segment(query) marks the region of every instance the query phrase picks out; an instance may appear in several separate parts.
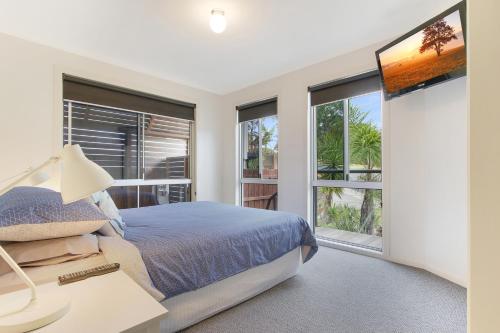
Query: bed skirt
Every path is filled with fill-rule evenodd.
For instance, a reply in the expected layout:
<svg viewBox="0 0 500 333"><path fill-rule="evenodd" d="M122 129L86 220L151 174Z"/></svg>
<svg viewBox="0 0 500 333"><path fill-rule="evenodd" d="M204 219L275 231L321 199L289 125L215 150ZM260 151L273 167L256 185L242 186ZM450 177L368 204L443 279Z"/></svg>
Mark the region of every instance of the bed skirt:
<svg viewBox="0 0 500 333"><path fill-rule="evenodd" d="M161 324L161 332L166 333L175 332L188 327L253 297L296 275L302 263L301 248L298 247L281 257L269 263L261 265L194 291L181 294L169 299L162 301L161 304L167 308L168 314Z"/></svg>

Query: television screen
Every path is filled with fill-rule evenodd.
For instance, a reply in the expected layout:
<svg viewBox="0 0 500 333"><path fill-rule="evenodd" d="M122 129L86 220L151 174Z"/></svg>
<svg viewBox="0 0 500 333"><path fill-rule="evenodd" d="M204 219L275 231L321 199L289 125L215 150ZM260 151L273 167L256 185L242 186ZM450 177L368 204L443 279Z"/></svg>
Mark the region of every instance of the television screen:
<svg viewBox="0 0 500 333"><path fill-rule="evenodd" d="M386 96L390 98L449 79L465 75L466 67L466 55L464 31L465 9L464 3L460 3L434 18L402 37L377 51L377 59Z"/></svg>

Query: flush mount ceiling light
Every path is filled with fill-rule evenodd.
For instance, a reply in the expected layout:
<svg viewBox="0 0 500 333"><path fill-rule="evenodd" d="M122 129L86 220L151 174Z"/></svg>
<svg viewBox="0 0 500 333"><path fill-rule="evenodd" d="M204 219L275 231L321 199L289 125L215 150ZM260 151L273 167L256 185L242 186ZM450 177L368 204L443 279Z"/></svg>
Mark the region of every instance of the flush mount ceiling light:
<svg viewBox="0 0 500 333"><path fill-rule="evenodd" d="M209 24L212 31L216 33L222 33L226 28L226 20L225 15L223 10L219 9L213 9L211 12L211 16Z"/></svg>

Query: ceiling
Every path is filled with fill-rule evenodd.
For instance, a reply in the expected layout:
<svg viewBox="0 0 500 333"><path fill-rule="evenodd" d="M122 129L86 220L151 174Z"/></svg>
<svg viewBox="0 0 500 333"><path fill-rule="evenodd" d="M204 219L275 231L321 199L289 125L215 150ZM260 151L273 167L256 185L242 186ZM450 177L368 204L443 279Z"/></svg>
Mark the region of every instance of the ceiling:
<svg viewBox="0 0 500 333"><path fill-rule="evenodd" d="M228 93L259 82L404 33L454 4L457 0L286 0L83 0L0 0L0 32L12 35L134 70L220 94ZM208 23L210 12L214 7L226 10L227 28L223 34L215 34L209 28Z"/></svg>

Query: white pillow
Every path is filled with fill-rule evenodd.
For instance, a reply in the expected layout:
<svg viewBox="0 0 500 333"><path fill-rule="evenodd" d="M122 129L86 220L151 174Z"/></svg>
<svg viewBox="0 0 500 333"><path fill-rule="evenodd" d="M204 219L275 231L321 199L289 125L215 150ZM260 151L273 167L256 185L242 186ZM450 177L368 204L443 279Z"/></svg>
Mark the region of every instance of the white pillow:
<svg viewBox="0 0 500 333"><path fill-rule="evenodd" d="M35 267L51 265L69 261L81 259L99 253L98 241L96 235L86 234L88 235L74 236L70 237L26 242L14 242L2 244L3 248L14 260L21 267ZM0 259L0 275L9 272L11 269L4 260Z"/></svg>
<svg viewBox="0 0 500 333"><path fill-rule="evenodd" d="M92 198L95 203L109 219L109 224L104 225L101 229L97 230L105 236L113 236L113 231L118 234L122 237L124 237L124 233L125 225L119 212L119 211L111 197L107 191L103 191L92 194Z"/></svg>

